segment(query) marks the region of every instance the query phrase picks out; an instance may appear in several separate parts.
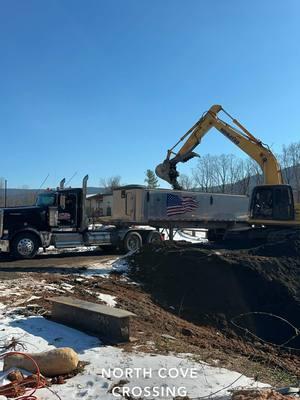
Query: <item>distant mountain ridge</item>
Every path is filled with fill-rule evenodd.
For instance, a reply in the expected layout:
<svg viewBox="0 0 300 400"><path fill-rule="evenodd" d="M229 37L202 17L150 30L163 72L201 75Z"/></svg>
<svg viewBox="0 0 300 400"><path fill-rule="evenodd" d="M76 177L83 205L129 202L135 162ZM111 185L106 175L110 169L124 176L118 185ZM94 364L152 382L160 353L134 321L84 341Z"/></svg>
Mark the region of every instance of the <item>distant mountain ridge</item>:
<svg viewBox="0 0 300 400"><path fill-rule="evenodd" d="M7 206L11 206L30 205L34 204L37 194L44 191L46 189L33 189L13 188L7 188ZM87 187L87 194L104 193L105 191L105 187ZM0 191L0 207L4 207L4 190L3 187Z"/></svg>

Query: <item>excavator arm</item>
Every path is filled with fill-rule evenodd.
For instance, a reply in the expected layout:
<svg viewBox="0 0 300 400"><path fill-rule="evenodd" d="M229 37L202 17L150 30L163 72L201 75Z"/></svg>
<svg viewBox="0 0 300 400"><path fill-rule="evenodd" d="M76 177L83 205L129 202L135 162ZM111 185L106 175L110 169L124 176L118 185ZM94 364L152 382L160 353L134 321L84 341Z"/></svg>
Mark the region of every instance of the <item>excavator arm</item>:
<svg viewBox="0 0 300 400"><path fill-rule="evenodd" d="M200 144L202 139L209 130L214 127L260 165L264 178L264 183L274 185L283 183L280 167L274 155L270 149L259 140L254 137L251 133L229 114L219 105L213 105L189 131L168 151L167 156L163 163L156 166L156 172L157 176L171 184L174 189L182 189L177 181L179 174L176 167L178 163L185 162L198 155L192 151ZM222 110L239 129L235 128L219 118L218 113ZM186 140L177 153L173 150L184 140Z"/></svg>

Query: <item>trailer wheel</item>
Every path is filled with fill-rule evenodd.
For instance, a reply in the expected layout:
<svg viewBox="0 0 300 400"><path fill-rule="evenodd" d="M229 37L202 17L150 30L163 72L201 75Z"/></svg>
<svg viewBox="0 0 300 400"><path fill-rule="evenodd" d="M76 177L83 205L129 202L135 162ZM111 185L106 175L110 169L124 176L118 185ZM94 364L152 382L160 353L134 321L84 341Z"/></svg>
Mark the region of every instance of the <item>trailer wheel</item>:
<svg viewBox="0 0 300 400"><path fill-rule="evenodd" d="M127 233L123 241L123 248L125 252L133 252L139 250L142 246L142 239L141 235L137 232L133 232L135 231Z"/></svg>
<svg viewBox="0 0 300 400"><path fill-rule="evenodd" d="M157 231L150 231L147 236L146 241L146 243L158 244L162 242L162 238L159 232Z"/></svg>
<svg viewBox="0 0 300 400"><path fill-rule="evenodd" d="M13 257L18 258L28 259L33 258L36 254L38 250L39 246L39 241L38 237L34 234L30 232L23 232L17 235L16 235L12 242L12 253Z"/></svg>

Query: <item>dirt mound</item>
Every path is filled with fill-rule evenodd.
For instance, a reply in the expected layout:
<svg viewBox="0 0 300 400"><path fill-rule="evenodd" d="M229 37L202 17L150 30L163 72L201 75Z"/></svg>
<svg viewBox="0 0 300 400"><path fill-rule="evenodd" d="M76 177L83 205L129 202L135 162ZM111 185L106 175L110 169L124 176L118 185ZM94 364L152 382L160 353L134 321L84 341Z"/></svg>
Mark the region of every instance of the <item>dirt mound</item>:
<svg viewBox="0 0 300 400"><path fill-rule="evenodd" d="M300 238L298 239L285 240L275 243L271 243L265 244L255 248L248 251L248 254L255 255L273 257L300 257Z"/></svg>
<svg viewBox="0 0 300 400"><path fill-rule="evenodd" d="M262 257L236 251L223 252L219 250L198 247L187 244L173 244L166 243L158 246L150 245L144 247L142 251L130 259L130 276L144 284L145 289L149 291L154 299L165 307L173 307L175 313L191 321L199 323L217 324L223 328L228 326L228 321L241 314L252 312L263 312L275 314L284 318L296 326L300 328L300 257L293 257ZM264 339L281 343L293 335L293 330L281 321L255 315L238 319L240 324Z"/></svg>
<svg viewBox="0 0 300 400"><path fill-rule="evenodd" d="M258 390L258 389L250 390L239 390L233 393L232 397L230 398L233 400L293 400L296 398L295 397L283 395L271 389Z"/></svg>

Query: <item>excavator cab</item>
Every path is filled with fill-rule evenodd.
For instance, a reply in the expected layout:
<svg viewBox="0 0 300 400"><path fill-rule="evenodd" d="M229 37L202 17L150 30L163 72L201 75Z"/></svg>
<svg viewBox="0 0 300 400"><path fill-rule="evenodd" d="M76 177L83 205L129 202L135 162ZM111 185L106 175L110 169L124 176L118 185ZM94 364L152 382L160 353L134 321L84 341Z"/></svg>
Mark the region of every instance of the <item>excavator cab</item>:
<svg viewBox="0 0 300 400"><path fill-rule="evenodd" d="M261 185L257 186L253 189L250 206L250 219L259 221L263 220L282 221L290 221L295 219L295 211L293 195L291 186L282 184L278 185Z"/></svg>

